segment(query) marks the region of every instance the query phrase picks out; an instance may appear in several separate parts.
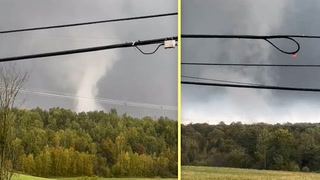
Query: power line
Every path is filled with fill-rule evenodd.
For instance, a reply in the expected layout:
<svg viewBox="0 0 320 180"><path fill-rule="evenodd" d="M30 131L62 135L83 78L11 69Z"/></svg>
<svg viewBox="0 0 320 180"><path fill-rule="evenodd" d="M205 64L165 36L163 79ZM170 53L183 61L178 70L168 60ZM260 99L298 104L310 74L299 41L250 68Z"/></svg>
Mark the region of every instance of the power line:
<svg viewBox="0 0 320 180"><path fill-rule="evenodd" d="M303 88L285 87L277 86L253 85L245 85L231 84L213 83L198 82L194 82L182 81L181 84L193 85L206 86L211 86L226 87L243 88L260 89L265 89L278 90L295 91L303 91L316 92L320 92L320 89L314 88Z"/></svg>
<svg viewBox="0 0 320 180"><path fill-rule="evenodd" d="M41 90L21 89L20 91L26 93L36 95L51 97L55 97L73 99L81 99L98 101L105 104L110 104L115 105L126 106L144 108L159 109L163 110L167 110L176 111L177 109L177 107L173 106L162 105L156 104L145 103L130 101L120 100L112 99L108 99L99 97L95 98L85 97L79 96L72 94L59 92L55 91Z"/></svg>
<svg viewBox="0 0 320 180"><path fill-rule="evenodd" d="M73 54L90 52L97 51L112 49L124 48L141 46L145 45L158 44L162 44L167 40L178 40L177 36L174 36L174 37L146 40L131 42L127 42L125 43L108 45L95 47L86 48L69 50L52 52L36 54L19 56L12 57L0 58L0 62L14 61L21 60L31 59L47 57L57 56Z"/></svg>
<svg viewBox="0 0 320 180"><path fill-rule="evenodd" d="M272 39L278 39L297 38L304 38L311 39L320 38L320 36L314 35L220 35L202 34L181 34L181 38L215 38L234 39Z"/></svg>
<svg viewBox="0 0 320 180"><path fill-rule="evenodd" d="M181 77L189 78L194 79L205 80L219 82L235 83L236 84L252 85L259 85L261 84L247 83L239 82L226 80L222 80L207 78L198 77L190 76L186 76L182 75Z"/></svg>
<svg viewBox="0 0 320 180"><path fill-rule="evenodd" d="M241 64L221 63L199 63L191 62L188 62L184 63L180 63L183 65L203 66L236 66L253 67L320 67L320 65L314 64L316 65L306 64L252 64L254 63L246 64Z"/></svg>
<svg viewBox="0 0 320 180"><path fill-rule="evenodd" d="M300 44L294 39L292 38L320 38L320 36L304 35L271 35L267 36L249 35L219 35L199 34L181 34L181 38L215 38L234 39L251 39L251 40L255 39L259 39L264 40L270 44L279 51L285 54L289 54L294 55L300 50ZM297 47L297 49L293 51L286 51L281 49L269 40L271 39L287 39L295 43Z"/></svg>
<svg viewBox="0 0 320 180"><path fill-rule="evenodd" d="M42 30L47 29L62 28L66 27L81 26L86 25L97 24L113 22L128 21L142 19L156 18L160 17L173 16L179 14L176 12L174 13L169 13L150 15L144 16L140 16L125 18L113 19L107 20L95 21L79 23L68 24L49 26L40 27L26 28L22 29L10 30L0 31L0 34L12 33L28 31Z"/></svg>

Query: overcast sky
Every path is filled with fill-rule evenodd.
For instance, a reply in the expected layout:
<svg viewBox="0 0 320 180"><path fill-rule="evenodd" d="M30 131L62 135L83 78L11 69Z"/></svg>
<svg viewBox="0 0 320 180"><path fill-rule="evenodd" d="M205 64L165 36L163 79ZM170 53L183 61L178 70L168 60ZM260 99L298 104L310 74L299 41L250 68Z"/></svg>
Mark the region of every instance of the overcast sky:
<svg viewBox="0 0 320 180"><path fill-rule="evenodd" d="M82 54L36 59L16 62L17 67L33 71L25 87L37 92L46 90L69 94L81 97L112 99L170 106L177 106L177 49L171 50L160 49L156 54L148 56L143 55L137 50L132 48L117 50L111 50ZM156 19L121 22L48 30L7 34L0 35L0 57L6 57L54 51L89 47L143 40L177 36L177 16ZM31 0L27 1L13 0L0 0L0 31L15 29L73 23L156 14L177 12L177 2L170 0L137 0L133 1L121 0L81 0L58 1L52 0ZM108 111L112 108L116 108L119 113L127 113L135 117L152 116L152 117L167 116L176 119L177 111L160 110L123 106L111 105L91 100L33 95L29 94L27 101L24 106L28 108L40 107L46 109L59 106L77 111L104 110ZM141 47L147 51L153 50L155 46Z"/></svg>
<svg viewBox="0 0 320 180"><path fill-rule="evenodd" d="M293 34L320 35L320 21L317 20L320 15L320 0L258 0L243 0L239 1L229 0L204 0L200 2L196 0L182 0L182 33L207 34L229 34L262 35ZM190 85L182 85L182 123L201 123L206 122L212 124L222 121L228 123L239 121L247 123L265 122L269 123L302 122L320 122L320 93L246 89L215 87L202 87ZM303 64L320 64L320 40L308 40L298 39L301 45L301 49L296 58L281 53L273 48L267 43L263 41L213 39L209 40L196 40L184 39L182 43L182 62L242 63ZM268 67L206 67L182 66L182 75L194 76L224 80L270 85L311 88L320 88L320 68L290 68ZM289 42L278 40L276 42L283 48L288 50L296 48ZM183 80L192 80L184 77Z"/></svg>

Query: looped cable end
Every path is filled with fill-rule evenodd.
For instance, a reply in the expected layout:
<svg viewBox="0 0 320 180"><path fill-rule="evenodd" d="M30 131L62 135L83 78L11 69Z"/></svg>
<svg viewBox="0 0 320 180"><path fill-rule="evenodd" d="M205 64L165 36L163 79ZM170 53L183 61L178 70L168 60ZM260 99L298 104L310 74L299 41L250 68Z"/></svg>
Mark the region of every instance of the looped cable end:
<svg viewBox="0 0 320 180"><path fill-rule="evenodd" d="M292 41L297 45L297 49L294 51L285 51L281 49L269 40L269 38L264 38L265 42L266 41L279 51L285 54L291 54L293 58L294 57L298 56L297 55L297 51L298 53L300 49L300 44L294 39L293 38L288 36L289 37L283 37L284 39L288 39Z"/></svg>
<svg viewBox="0 0 320 180"><path fill-rule="evenodd" d="M159 44L155 50L151 52L146 52L142 51L139 47L135 45L134 47L136 47L142 54L147 55L151 55L158 51L159 48L165 44L162 43L160 44Z"/></svg>

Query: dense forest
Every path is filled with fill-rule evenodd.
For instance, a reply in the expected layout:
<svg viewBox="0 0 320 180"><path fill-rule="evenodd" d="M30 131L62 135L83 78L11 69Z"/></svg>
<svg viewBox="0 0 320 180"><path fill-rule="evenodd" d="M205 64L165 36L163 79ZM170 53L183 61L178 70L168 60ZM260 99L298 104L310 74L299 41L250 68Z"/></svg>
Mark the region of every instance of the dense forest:
<svg viewBox="0 0 320 180"><path fill-rule="evenodd" d="M159 176L164 177L173 176L177 176L177 121L172 120L165 117L154 119L150 117L145 117L141 119L134 118L127 115L118 115L114 108L108 113L100 111L75 113L70 110L59 108L54 108L47 110L37 109L27 110L14 109L15 119L13 129L14 135L13 146L12 150L15 155L15 163L12 163L13 168L16 172L45 177L93 176L110 177L152 177Z"/></svg>
<svg viewBox="0 0 320 180"><path fill-rule="evenodd" d="M250 168L257 169L283 170L292 171L320 171L320 124L303 123L291 124L292 123L270 125L262 123L254 124L243 124L239 122L228 125L221 122L217 125L201 124L194 124L182 125L182 165L208 166L225 167Z"/></svg>

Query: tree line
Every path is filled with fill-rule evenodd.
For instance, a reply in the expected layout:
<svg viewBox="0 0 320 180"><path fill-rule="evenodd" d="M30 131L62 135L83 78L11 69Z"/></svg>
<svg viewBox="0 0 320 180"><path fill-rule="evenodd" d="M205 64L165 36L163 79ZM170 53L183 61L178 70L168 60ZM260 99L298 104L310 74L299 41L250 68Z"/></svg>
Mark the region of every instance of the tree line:
<svg viewBox="0 0 320 180"><path fill-rule="evenodd" d="M200 124L194 124L182 125L182 165L207 166L244 168L276 170L299 171L311 171L315 172L320 171L320 123L299 123L293 124L289 123L272 125L263 123L251 124L242 124L241 122L231 123L229 126L221 121L218 125Z"/></svg>
<svg viewBox="0 0 320 180"><path fill-rule="evenodd" d="M119 116L114 108L108 113L101 111L85 112L77 113L70 110L56 107L46 110L38 108L28 110L16 109L12 109L14 116L14 123L12 127L13 136L11 146L15 158L7 162L14 171L27 174L45 177L56 176L54 177L89 176L114 177L150 177L159 176L164 177L177 176L177 122L164 116L157 119L146 117L140 119L129 116L125 114Z"/></svg>

